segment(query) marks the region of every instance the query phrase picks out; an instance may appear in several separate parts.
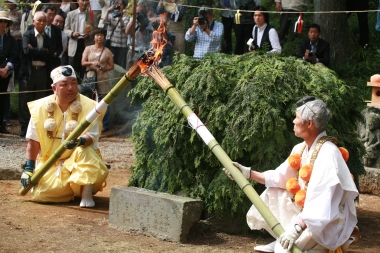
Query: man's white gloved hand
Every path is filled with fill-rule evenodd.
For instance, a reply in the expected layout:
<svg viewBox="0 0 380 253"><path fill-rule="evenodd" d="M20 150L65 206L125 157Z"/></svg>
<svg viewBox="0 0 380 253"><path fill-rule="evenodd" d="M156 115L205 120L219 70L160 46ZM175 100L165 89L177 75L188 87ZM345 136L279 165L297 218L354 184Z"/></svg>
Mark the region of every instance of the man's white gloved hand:
<svg viewBox="0 0 380 253"><path fill-rule="evenodd" d="M301 225L297 223L295 225L288 229L279 237L279 241L282 247L287 250L290 251L293 245L298 238L299 238L303 231Z"/></svg>
<svg viewBox="0 0 380 253"><path fill-rule="evenodd" d="M246 179L250 179L251 175L250 176L251 170L251 168L249 167L245 167L236 162L232 162L234 166L238 168L242 173L245 177ZM234 180L230 173L229 172L229 171L224 168L223 169L223 170L228 177L232 180Z"/></svg>

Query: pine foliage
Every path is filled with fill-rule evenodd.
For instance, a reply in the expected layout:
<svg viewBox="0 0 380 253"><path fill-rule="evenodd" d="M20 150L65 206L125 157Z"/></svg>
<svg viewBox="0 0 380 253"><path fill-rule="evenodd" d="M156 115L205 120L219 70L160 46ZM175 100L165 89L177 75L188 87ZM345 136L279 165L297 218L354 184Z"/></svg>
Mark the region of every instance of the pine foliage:
<svg viewBox="0 0 380 253"><path fill-rule="evenodd" d="M163 69L164 74L177 89L184 99L207 127L232 160L259 171L274 169L288 157L293 146L303 140L294 136L292 122L295 116L295 101L306 95L312 95L325 101L333 114L327 129L328 135L338 137L340 146L346 147L350 151L349 167L356 178L365 171L359 159L363 151L362 145L357 138L357 125L361 118L360 110L363 100L358 96L360 84L344 84L333 71L325 67L314 66L292 57L282 57L250 53L240 56L217 54L208 54L204 60L200 61L184 55L175 55L173 64ZM144 99L143 109L133 126L132 138L135 143L136 161L129 185L164 192L181 194L204 200L208 212L221 216L228 215L244 215L251 204L235 182L228 179L223 173L221 164L196 133L188 125L187 121L158 85L148 77L140 77L137 85L129 94L134 102Z"/></svg>

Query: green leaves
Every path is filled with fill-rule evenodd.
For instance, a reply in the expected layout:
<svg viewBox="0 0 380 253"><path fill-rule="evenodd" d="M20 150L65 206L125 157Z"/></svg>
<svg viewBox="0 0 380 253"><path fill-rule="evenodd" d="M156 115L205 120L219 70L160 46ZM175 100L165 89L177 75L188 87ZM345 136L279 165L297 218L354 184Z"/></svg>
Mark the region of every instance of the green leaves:
<svg viewBox="0 0 380 253"><path fill-rule="evenodd" d="M358 87L353 84L344 84L329 68L311 65L293 57L284 58L267 54L261 55L251 53L240 56L217 54L208 54L205 60L201 61L182 55L175 54L173 65L163 68L164 73L224 149L231 159L259 171L274 169L288 157L293 146L302 141L294 136L292 122L295 116L295 102L305 95L312 95L325 101L332 112L333 116L328 127L328 134L339 138L339 146L345 146L350 152L349 166L355 176L362 173L364 169L359 160L362 147L356 136L357 123L361 116L360 111L362 100L358 95ZM181 193L191 197L204 200L208 211L219 215L235 215L245 213L251 204L235 182L229 180L222 171L221 164L199 137L188 125L187 121L161 89L150 78L141 77L136 87L130 91L129 95L135 103L143 99L143 111L139 115L133 127L132 139L135 143L136 162L129 185L172 193Z"/></svg>

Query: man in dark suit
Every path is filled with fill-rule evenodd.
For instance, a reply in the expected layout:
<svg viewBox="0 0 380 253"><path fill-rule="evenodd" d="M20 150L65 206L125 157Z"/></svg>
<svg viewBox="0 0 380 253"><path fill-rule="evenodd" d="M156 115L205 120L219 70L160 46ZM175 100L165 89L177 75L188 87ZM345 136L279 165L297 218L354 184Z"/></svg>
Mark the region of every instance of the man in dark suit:
<svg viewBox="0 0 380 253"><path fill-rule="evenodd" d="M306 61L310 62L312 64L328 66L330 59L330 44L323 39L319 38L320 30L320 26L316 24L309 25L308 35L309 39L301 43L299 53L299 57Z"/></svg>
<svg viewBox="0 0 380 253"><path fill-rule="evenodd" d="M47 66L47 76L46 89L48 89L47 95L51 95L52 94L51 85L52 81L50 77L50 72L57 67L61 65L59 56L62 52L63 48L62 43L62 38L61 29L58 27L52 24L53 21L56 14L56 9L54 5L50 4L44 4L41 10L42 11L46 14L47 18L45 30L45 34L49 36L52 40L53 48L53 56L52 60ZM34 25L33 24L28 27L28 30L33 29Z"/></svg>
<svg viewBox="0 0 380 253"><path fill-rule="evenodd" d="M18 45L15 39L8 33L5 32L12 23L11 19L9 19L6 11L0 11L0 93L7 91L9 81L14 69L16 68L19 62L19 52ZM3 121L5 102L5 94L0 94L0 134L7 134L9 133L6 129L5 125Z"/></svg>
<svg viewBox="0 0 380 253"><path fill-rule="evenodd" d="M53 59L54 50L52 41L48 35L44 31L46 26L47 18L46 14L41 11L35 13L33 20L34 29L29 30L24 33L22 42L23 52L23 57L22 66L20 70L20 73L22 77L19 86L19 91L37 91L46 89L47 75L47 68ZM43 91L44 92L37 92L19 93L19 120L21 128L20 136L25 137L30 118L30 114L27 105L28 102L39 99L45 96L47 92Z"/></svg>

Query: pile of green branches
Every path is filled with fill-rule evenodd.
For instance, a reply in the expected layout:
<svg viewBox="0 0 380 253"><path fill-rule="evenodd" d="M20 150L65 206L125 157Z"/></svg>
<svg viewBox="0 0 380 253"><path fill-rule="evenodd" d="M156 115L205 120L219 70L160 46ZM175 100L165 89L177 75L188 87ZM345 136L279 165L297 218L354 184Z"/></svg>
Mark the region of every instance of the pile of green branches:
<svg viewBox="0 0 380 253"><path fill-rule="evenodd" d="M333 114L327 129L328 135L338 137L339 141L338 146L345 146L350 151L349 167L356 177L365 171L359 159L363 151L362 146L357 137L357 124L361 119L360 109L363 101L358 95L358 88L353 84L344 84L333 71L325 67L314 66L299 59L250 53L242 56L235 56L219 54L207 55L203 62L184 55L175 55L173 64L163 69L164 74L177 89L184 99L207 127L231 159L259 171L274 169L288 157L293 146L303 140L294 136L292 122L295 116L295 101L306 95L312 95L325 101ZM137 85L129 94L135 103L144 100L143 109L133 126L132 139L135 143L136 161L129 185L158 191L185 195L204 200L208 213L214 213L219 216L230 215L244 215L251 204L235 182L228 179L222 171L221 164L199 137L188 125L187 121L158 85L149 77L140 77Z"/></svg>

